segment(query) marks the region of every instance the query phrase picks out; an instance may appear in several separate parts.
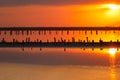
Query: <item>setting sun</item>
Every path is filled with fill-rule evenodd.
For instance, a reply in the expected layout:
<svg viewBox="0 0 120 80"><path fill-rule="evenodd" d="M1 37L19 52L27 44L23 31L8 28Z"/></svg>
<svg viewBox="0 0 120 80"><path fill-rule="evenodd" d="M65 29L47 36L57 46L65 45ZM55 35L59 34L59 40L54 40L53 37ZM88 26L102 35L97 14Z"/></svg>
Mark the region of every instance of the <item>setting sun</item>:
<svg viewBox="0 0 120 80"><path fill-rule="evenodd" d="M109 54L112 56L114 56L116 54L117 50L116 48L110 48L109 50Z"/></svg>
<svg viewBox="0 0 120 80"><path fill-rule="evenodd" d="M103 6L102 4L102 8L106 8L110 10L118 10L120 7L119 5L115 4L104 4Z"/></svg>
<svg viewBox="0 0 120 80"><path fill-rule="evenodd" d="M120 10L120 5L116 4L104 4L103 6L102 4L102 9L105 9L106 11L106 16L109 17L114 17L115 18L116 16L116 20L118 18Z"/></svg>
<svg viewBox="0 0 120 80"><path fill-rule="evenodd" d="M115 10L119 9L119 6L115 4L108 4L107 6L110 8L108 9Z"/></svg>

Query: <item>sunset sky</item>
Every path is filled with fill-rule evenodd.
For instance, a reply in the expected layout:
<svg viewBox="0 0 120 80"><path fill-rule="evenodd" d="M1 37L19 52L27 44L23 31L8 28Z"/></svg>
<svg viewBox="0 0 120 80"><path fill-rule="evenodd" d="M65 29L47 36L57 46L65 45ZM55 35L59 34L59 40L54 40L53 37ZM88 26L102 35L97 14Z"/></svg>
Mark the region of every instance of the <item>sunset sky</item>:
<svg viewBox="0 0 120 80"><path fill-rule="evenodd" d="M119 6L120 0L19 0L0 0L0 26L109 26L118 25L120 22L120 4Z"/></svg>

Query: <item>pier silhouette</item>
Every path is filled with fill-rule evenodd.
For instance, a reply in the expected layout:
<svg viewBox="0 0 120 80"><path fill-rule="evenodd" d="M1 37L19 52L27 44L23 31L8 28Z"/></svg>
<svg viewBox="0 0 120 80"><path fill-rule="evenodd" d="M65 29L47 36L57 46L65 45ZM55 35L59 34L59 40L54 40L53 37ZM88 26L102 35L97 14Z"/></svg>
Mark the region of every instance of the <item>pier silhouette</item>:
<svg viewBox="0 0 120 80"><path fill-rule="evenodd" d="M95 43L91 42L1 42L0 45L0 47L22 47L27 48L25 47L29 48L34 47L40 48L38 47L43 48L51 48L49 47L54 48L120 48L120 42L93 42Z"/></svg>
<svg viewBox="0 0 120 80"><path fill-rule="evenodd" d="M12 41L5 41L7 40L3 37L1 40L0 45L0 47L27 47L29 48L34 47L47 48L51 48L49 47L54 48L109 48L113 47L114 48L118 48L120 47L120 43L119 40L106 42L104 41L100 38L98 42L95 42L93 39L90 43L89 38L90 37L86 37L86 40L80 40L80 38L77 42L73 36L71 39L72 41L64 39L60 38L62 39L57 40L55 36L53 39L54 40L50 42L48 38L46 42L45 42L41 40L36 38L34 41L31 41L30 37L27 37L26 40L23 40L19 41L19 39L13 38ZM1 32L3 32L5 36L6 34L7 36L7 32L9 31L9 35L12 36L13 34L18 35L31 35L34 33L31 31L38 31L37 34L42 34L46 35L47 33L45 32L49 31L49 35L51 35L52 31L56 31L56 36L57 34L58 36L58 32L57 31L61 31L61 34L63 34L63 31L66 31L67 35L69 35L69 31L73 31L73 35L74 33L74 31L85 31L85 35L87 35L87 31L91 31L90 35L91 34L92 36L92 31L95 31L97 36L99 34L98 31L109 31L107 30L112 31L115 33L116 30L120 30L120 27L0 27L0 35L2 35Z"/></svg>
<svg viewBox="0 0 120 80"><path fill-rule="evenodd" d="M56 32L56 30L60 31L60 30L64 31L64 30L68 31L72 31L76 30L74 31L81 30L120 30L120 27L116 27L112 26L114 27L0 27L0 31L4 31L2 30L7 31L27 31L25 30L29 31L33 31L44 30L44 31L48 30L52 31L55 30Z"/></svg>

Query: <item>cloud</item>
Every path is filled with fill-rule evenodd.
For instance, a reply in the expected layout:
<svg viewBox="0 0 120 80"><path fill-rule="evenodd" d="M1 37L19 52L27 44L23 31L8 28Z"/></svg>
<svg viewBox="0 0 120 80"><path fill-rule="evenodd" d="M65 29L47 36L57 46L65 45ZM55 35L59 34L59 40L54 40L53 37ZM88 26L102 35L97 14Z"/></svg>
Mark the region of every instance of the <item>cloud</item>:
<svg viewBox="0 0 120 80"><path fill-rule="evenodd" d="M88 4L101 3L105 3L108 1L102 0L0 0L0 6L16 6L29 5L65 5L78 4Z"/></svg>

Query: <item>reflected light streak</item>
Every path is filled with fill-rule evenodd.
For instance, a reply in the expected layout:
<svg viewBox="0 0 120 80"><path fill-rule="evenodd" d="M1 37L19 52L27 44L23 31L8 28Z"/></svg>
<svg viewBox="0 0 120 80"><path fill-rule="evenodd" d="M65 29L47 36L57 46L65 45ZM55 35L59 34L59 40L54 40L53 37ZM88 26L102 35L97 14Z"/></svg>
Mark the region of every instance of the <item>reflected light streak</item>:
<svg viewBox="0 0 120 80"><path fill-rule="evenodd" d="M111 48L109 49L110 61L110 67L114 68L115 66L115 60L117 49L115 48Z"/></svg>
<svg viewBox="0 0 120 80"><path fill-rule="evenodd" d="M110 68L110 74L111 80L117 80L116 75L116 73L115 68Z"/></svg>
<svg viewBox="0 0 120 80"><path fill-rule="evenodd" d="M110 61L110 76L111 80L117 80L116 76L115 67L116 69L115 65L115 61L117 49L115 48L111 48L109 49Z"/></svg>

